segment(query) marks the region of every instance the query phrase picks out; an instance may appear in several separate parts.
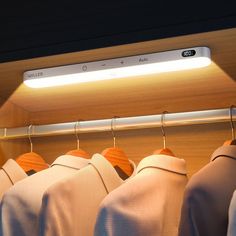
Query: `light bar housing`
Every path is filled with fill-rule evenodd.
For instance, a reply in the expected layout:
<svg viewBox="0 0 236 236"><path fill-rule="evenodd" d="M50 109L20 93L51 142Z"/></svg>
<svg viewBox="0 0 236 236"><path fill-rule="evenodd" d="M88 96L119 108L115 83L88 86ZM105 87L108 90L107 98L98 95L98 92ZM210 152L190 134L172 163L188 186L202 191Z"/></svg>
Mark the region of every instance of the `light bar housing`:
<svg viewBox="0 0 236 236"><path fill-rule="evenodd" d="M36 88L40 88L87 82L135 76L168 72L186 70L204 67L208 66L211 62L211 55L209 47L192 47L194 48L181 49L147 54L125 57L105 60L83 63L62 66L49 68L38 69L24 72L23 79L25 84L29 87Z"/></svg>

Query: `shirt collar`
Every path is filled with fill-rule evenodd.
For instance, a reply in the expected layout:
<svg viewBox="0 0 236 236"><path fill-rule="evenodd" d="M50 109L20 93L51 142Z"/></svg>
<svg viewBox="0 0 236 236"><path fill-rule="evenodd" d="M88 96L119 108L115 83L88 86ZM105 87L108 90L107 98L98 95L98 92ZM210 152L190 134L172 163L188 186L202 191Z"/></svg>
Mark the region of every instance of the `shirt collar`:
<svg viewBox="0 0 236 236"><path fill-rule="evenodd" d="M64 166L69 168L78 169L78 170L84 167L89 164L90 159L87 159L80 157L69 155L63 155L59 157L51 164L51 167L56 166Z"/></svg>
<svg viewBox="0 0 236 236"><path fill-rule="evenodd" d="M236 145L229 145L227 146L222 146L216 149L213 153L211 157L211 161L213 161L220 156L223 156L236 159Z"/></svg>
<svg viewBox="0 0 236 236"><path fill-rule="evenodd" d="M90 164L96 169L100 176L109 194L109 192L110 192L125 182L125 181L120 178L118 174L109 161L105 159L105 157L100 154L96 153L97 154L94 154L89 164ZM134 171L133 172L132 176L135 175L136 169L134 162L130 161ZM131 177L127 178L130 179Z"/></svg>
<svg viewBox="0 0 236 236"><path fill-rule="evenodd" d="M145 158L141 160L137 168L137 173L141 172L143 169L148 168L156 168L168 171L174 172L178 174L186 175L187 174L186 167L186 163L184 159L180 159L176 157L165 155L159 154L157 155L152 155Z"/></svg>
<svg viewBox="0 0 236 236"><path fill-rule="evenodd" d="M137 168L135 163L131 160L129 159L130 164L132 167L133 171L131 175L128 179L124 180L126 181L131 178L135 176L137 172Z"/></svg>
<svg viewBox="0 0 236 236"><path fill-rule="evenodd" d="M27 175L24 171L17 163L17 162L12 159L9 159L2 167L2 169L6 174L13 185L20 180L25 178Z"/></svg>

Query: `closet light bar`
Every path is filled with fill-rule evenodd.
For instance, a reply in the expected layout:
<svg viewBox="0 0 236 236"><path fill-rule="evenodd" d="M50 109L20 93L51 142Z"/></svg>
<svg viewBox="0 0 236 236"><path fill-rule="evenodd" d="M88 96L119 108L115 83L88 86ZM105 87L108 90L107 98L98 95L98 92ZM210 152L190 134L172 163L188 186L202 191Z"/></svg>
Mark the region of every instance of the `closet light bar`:
<svg viewBox="0 0 236 236"><path fill-rule="evenodd" d="M104 80L134 76L167 72L185 70L204 67L208 66L211 62L210 49L207 47L194 47L192 48L182 49L134 56L98 61L56 67L50 68L46 68L28 71L24 72L24 83L28 86L34 88L39 88L57 86L95 81Z"/></svg>

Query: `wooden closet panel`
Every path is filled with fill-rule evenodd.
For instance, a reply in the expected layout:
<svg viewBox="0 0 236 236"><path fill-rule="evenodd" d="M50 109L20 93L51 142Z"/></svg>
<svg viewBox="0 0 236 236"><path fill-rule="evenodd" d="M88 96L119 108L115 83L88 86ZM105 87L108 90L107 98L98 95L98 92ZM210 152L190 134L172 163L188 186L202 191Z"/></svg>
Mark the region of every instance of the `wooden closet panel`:
<svg viewBox="0 0 236 236"><path fill-rule="evenodd" d="M201 95L196 95L195 97L186 90L186 94L181 97L175 97L174 89L171 91L166 90L165 97L161 97L159 91L150 91L148 98L144 95L149 92L142 93L138 96L134 95L128 99L118 99L120 98L109 99L109 97L97 100L97 96L94 97L91 105L87 105L86 101L83 106L69 109L62 109L47 111L35 112L30 114L30 119L32 124L48 124L68 122L75 122L78 120L83 121L105 119L109 119L115 116L126 117L161 114L164 110L170 113L181 112L188 112L193 111L229 108L232 104L236 104L236 87L233 85L229 90L217 90L214 95L205 93Z"/></svg>
<svg viewBox="0 0 236 236"><path fill-rule="evenodd" d="M167 145L175 154L176 156L186 159L189 176L190 176L209 162L211 154L213 153L215 149L222 145L225 140L231 138L230 124L226 123L219 123L217 124L201 125L174 127L170 127L166 128L167 141ZM151 154L156 149L162 148L163 142L160 128L155 128L149 129L123 131L116 132L117 146L123 149L129 158L138 163L143 158ZM52 163L57 157L76 147L76 139L74 135L66 135L64 136L40 137L33 139L35 150L46 159L48 163ZM112 133L108 132L100 133L80 134L80 140L81 148L91 154L96 153L101 153L103 149L114 146L113 145Z"/></svg>
<svg viewBox="0 0 236 236"><path fill-rule="evenodd" d="M20 107L8 101L6 101L2 99L0 99L0 127L3 128L17 127L21 126L25 126L28 124L29 120L29 113ZM18 139L16 140L1 140L0 143L0 167L7 159L11 158L14 159L19 155L26 151L29 151L29 146L25 140Z"/></svg>
<svg viewBox="0 0 236 236"><path fill-rule="evenodd" d="M27 125L29 120L29 112L9 101L4 100L0 98L0 127L2 128L17 127Z"/></svg>
<svg viewBox="0 0 236 236"><path fill-rule="evenodd" d="M28 139L17 139L13 140L7 140L1 141L0 148L0 158L1 162L0 166L8 159L15 159L20 155L22 154L30 151L30 145Z"/></svg>

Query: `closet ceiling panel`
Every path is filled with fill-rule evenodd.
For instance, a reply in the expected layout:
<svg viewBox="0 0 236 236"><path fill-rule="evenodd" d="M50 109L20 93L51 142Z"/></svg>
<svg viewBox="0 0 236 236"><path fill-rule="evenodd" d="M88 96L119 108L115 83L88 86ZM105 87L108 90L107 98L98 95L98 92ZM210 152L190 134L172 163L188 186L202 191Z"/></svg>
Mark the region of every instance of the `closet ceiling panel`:
<svg viewBox="0 0 236 236"><path fill-rule="evenodd" d="M149 0L142 1L138 0L110 1L105 0L97 1L88 0L84 1L36 1L23 0L21 1L6 1L1 5L0 12L0 26L1 30L0 45L0 62L12 61L79 51L131 43L150 40L210 31L228 28L236 26L236 12L234 0L223 1L203 0L199 0L194 2L187 0L177 1L159 0L161 1Z"/></svg>
<svg viewBox="0 0 236 236"><path fill-rule="evenodd" d="M31 112L32 121L43 123L57 122L78 119L95 119L111 117L115 114L121 116L126 116L161 113L164 109L172 112L208 109L226 107L233 103L236 103L236 60L236 28L211 32L163 39L126 45L59 55L0 64L0 93L3 98L10 101L26 110ZM69 64L99 60L125 56L183 48L192 46L207 46L211 49L213 62L210 67L189 71L168 73L156 75L142 76L135 78L126 78L114 80L88 83L54 88L38 89L32 89L28 88L22 84L23 72L27 70ZM43 115L48 118L42 119ZM40 121L36 119L40 116Z"/></svg>

